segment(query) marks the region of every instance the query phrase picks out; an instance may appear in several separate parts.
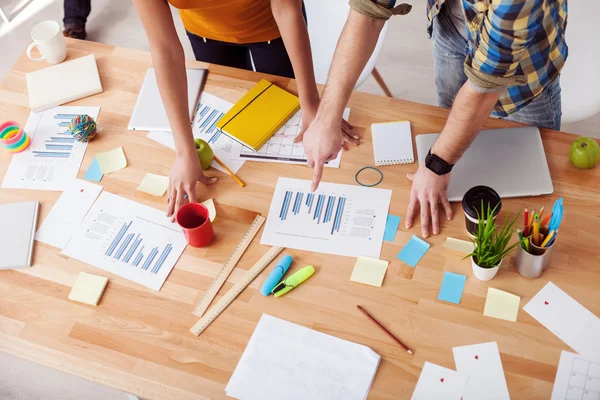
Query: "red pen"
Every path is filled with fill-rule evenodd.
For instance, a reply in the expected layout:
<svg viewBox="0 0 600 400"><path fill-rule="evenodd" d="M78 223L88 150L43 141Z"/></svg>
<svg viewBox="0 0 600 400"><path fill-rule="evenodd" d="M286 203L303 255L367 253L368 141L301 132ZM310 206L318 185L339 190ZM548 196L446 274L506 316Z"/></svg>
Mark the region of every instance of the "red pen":
<svg viewBox="0 0 600 400"><path fill-rule="evenodd" d="M524 224L523 233L522 231L523 236L527 236L528 224L529 226L528 210L527 205L524 210Z"/></svg>

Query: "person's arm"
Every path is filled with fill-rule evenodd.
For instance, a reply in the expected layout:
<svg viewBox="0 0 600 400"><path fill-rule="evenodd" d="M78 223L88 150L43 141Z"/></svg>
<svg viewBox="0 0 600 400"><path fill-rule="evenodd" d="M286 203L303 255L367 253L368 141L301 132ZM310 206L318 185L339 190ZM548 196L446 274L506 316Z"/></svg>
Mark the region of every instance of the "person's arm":
<svg viewBox="0 0 600 400"><path fill-rule="evenodd" d="M484 20L478 47L472 56L467 57L464 69L468 79L457 95L448 119L439 137L431 149L431 153L437 155L450 164L455 164L461 158L485 123L498 99L506 87L526 82L526 77L516 75L519 65L528 45L540 27L540 15L543 5L537 0L492 0ZM431 227L434 235L439 233L439 221L438 202L442 204L448 220L452 219L452 210L447 198L447 190L450 180L450 174L439 176L427 168L421 163L416 173L407 175L413 181L406 219L406 227L411 228L419 206L422 235L428 238Z"/></svg>
<svg viewBox="0 0 600 400"><path fill-rule="evenodd" d="M306 130L314 120L320 103L320 98L316 84L309 37L305 19L302 13L302 0L271 0L271 9L290 59L297 83L302 113L302 129L295 141L301 141ZM358 145L358 138L352 134L352 126L343 120L342 130L346 140Z"/></svg>
<svg viewBox="0 0 600 400"><path fill-rule="evenodd" d="M351 10L336 49L325 90L315 119L305 133L303 141L306 151L309 167L314 168L312 191L316 190L321 179L324 163L330 160L335 159L342 146L342 136L341 127L342 115L353 89L359 77L374 49L385 20L373 18L355 11Z"/></svg>
<svg viewBox="0 0 600 400"><path fill-rule="evenodd" d="M168 193L168 206L167 215L174 218L178 210L185 203L184 196L187 195L190 202L196 201L196 184L198 180L207 185L215 180L206 178L201 168L195 147L188 107L187 80L185 66L184 52L176 32L170 8L166 0L133 0L147 35L153 64L160 93L169 121L174 139L176 150L176 159L171 171Z"/></svg>

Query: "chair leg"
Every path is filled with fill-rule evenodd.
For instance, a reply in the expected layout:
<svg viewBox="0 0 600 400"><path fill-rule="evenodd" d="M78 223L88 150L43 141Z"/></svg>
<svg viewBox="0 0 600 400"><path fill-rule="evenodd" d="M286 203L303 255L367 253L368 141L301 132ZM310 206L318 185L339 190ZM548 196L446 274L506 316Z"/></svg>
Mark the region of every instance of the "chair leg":
<svg viewBox="0 0 600 400"><path fill-rule="evenodd" d="M5 13L1 7L0 8L0 18L8 24L10 21L8 17Z"/></svg>
<svg viewBox="0 0 600 400"><path fill-rule="evenodd" d="M389 97L393 98L393 96L391 92L380 74L377 69L378 68L373 68L372 73L372 75L376 81L387 97Z"/></svg>

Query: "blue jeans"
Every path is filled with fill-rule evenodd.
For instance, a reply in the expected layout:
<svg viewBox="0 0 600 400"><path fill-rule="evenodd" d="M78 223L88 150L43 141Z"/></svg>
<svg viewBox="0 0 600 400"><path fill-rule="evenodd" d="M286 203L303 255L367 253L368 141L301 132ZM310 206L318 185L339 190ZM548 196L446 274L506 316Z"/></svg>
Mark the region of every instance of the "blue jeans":
<svg viewBox="0 0 600 400"><path fill-rule="evenodd" d="M468 52L468 42L455 27L447 15L447 11L443 8L434 21L432 34L433 46L434 70L436 88L438 96L438 106L450 109L458 92L467 80L464 70L464 62ZM561 120L561 91L559 79L556 79L538 96L532 101L507 117L501 117L504 119L538 127L560 130Z"/></svg>

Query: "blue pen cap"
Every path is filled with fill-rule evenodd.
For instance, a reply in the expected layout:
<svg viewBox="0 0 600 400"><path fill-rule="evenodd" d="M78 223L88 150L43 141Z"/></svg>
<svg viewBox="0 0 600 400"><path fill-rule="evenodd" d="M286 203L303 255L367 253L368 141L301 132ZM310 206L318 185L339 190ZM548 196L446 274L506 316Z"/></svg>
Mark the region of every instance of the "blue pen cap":
<svg viewBox="0 0 600 400"><path fill-rule="evenodd" d="M286 254L278 263L267 278L260 289L260 293L264 296L268 296L273 288L280 282L292 263L292 257Z"/></svg>

